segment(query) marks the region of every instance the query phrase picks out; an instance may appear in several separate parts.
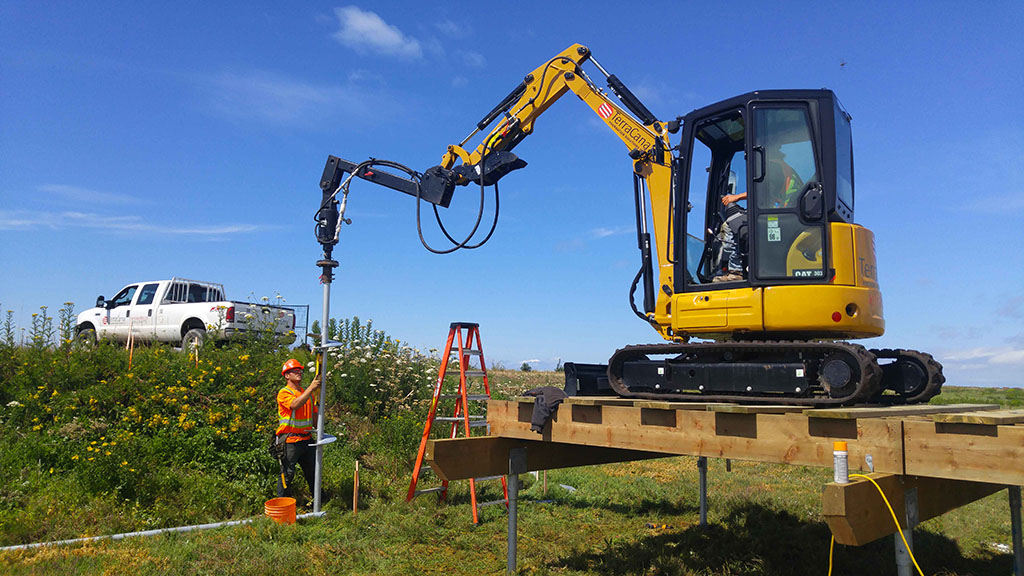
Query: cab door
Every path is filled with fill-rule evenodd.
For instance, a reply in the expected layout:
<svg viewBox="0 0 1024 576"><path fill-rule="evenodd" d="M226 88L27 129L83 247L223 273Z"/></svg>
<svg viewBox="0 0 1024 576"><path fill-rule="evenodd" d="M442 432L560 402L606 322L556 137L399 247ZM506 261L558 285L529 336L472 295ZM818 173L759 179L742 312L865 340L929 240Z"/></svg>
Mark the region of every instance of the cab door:
<svg viewBox="0 0 1024 576"><path fill-rule="evenodd" d="M107 324L104 331L104 335L112 337L118 340L127 340L129 329L129 324L133 300L139 285L131 285L124 288L111 300L106 303L107 310L107 314L104 319Z"/></svg>
<svg viewBox="0 0 1024 576"><path fill-rule="evenodd" d="M751 104L752 136L747 156L752 208L750 254L751 284L764 286L794 283L818 283L827 281L828 260L826 214L821 173L820 143L816 141L811 102L755 102Z"/></svg>
<svg viewBox="0 0 1024 576"><path fill-rule="evenodd" d="M138 294L136 304L133 308L133 316L130 323L131 331L134 337L144 340L151 340L155 338L156 317L155 312L156 305L155 300L156 293L159 286L159 283L150 283L142 286Z"/></svg>

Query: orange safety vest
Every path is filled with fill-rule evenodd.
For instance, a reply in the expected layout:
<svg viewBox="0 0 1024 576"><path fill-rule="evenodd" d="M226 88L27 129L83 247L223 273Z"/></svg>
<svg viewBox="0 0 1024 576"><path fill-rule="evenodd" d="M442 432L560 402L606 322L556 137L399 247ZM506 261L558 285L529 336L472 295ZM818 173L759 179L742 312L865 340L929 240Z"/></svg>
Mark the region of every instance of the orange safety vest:
<svg viewBox="0 0 1024 576"><path fill-rule="evenodd" d="M791 206L795 200L794 195L802 189L803 183L798 174L787 163L780 159L773 159L768 161L779 170L783 179L781 188L776 190L772 190L769 197L774 199L770 207L774 208L787 207Z"/></svg>
<svg viewBox="0 0 1024 576"><path fill-rule="evenodd" d="M308 440L313 426L314 406L314 399L310 398L304 405L294 411L289 408L291 404L302 392L301 390L297 392L286 386L279 390L277 397L279 422L276 432L277 435L288 434L286 442L290 443Z"/></svg>

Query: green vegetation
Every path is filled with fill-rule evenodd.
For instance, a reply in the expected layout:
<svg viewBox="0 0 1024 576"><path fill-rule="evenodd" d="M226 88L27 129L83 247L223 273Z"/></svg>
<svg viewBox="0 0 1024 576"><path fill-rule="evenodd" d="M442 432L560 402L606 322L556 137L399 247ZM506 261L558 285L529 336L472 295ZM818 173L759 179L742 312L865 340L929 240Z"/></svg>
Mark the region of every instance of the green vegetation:
<svg viewBox="0 0 1024 576"><path fill-rule="evenodd" d="M288 356L311 362L309 352L281 350L257 338L220 347L206 346L195 356L163 346L140 346L130 355L122 346L76 347L62 325L54 331L44 309L23 346L15 345L13 324L0 329L0 546L254 517L273 494L275 467L265 448L274 423L274 398L281 384L280 365ZM482 509L482 525L472 528L466 483L454 482L447 506L427 496L406 505L404 495L439 362L354 319L331 322L327 330L343 345L331 352L327 430L340 438L326 450L324 474L324 518L279 527L263 517L245 525L207 531L0 553L0 572L7 574L271 574L479 574L504 572L506 518L500 506ZM520 568L526 574L818 575L827 572L829 534L820 514L820 487L831 478L830 470L735 462L728 473L723 460L712 460L709 471L710 527L698 527L696 459L677 458L555 471L536 479L527 474L520 509ZM951 575L1010 573L1010 532L1005 491L923 524L915 533L916 554L926 572ZM835 574L895 574L891 539L887 538L861 548L836 547ZM537 386L561 383L563 373L493 369L489 374L494 397L507 397ZM937 399L947 403L980 402L1022 406L1022 391L949 388ZM361 462L359 514L350 512L355 461ZM500 484L488 481L483 499L498 498Z"/></svg>

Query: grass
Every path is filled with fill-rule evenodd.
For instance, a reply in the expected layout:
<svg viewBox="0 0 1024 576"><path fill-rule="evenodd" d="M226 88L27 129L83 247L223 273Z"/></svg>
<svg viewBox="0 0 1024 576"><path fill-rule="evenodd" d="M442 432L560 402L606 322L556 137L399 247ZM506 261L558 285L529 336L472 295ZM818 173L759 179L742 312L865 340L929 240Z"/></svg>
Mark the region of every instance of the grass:
<svg viewBox="0 0 1024 576"><path fill-rule="evenodd" d="M709 470L710 527L698 526L696 459L676 458L548 472L548 494L543 494L541 482L526 475L520 508L519 565L522 574L708 574L825 574L830 535L820 516L819 488L831 478L828 470L734 462L729 473L721 460L712 460ZM497 507L484 509L482 525L472 528L466 493L460 483L447 506L425 498L406 505L400 498L374 503L353 516L346 497L326 502L327 517L282 527L261 518L250 525L208 531L2 554L0 569L4 574L265 574L269 572L312 574L492 574L504 571L506 517ZM1010 544L1004 492L927 522L915 531L915 550L925 572L952 575L1011 573L1010 554L995 552L991 543ZM891 539L886 538L861 548L836 547L836 574L895 574ZM405 488L401 478L392 483L395 489Z"/></svg>
<svg viewBox="0 0 1024 576"><path fill-rule="evenodd" d="M105 346L89 352L1 349L0 438L8 448L0 454L0 543L4 545L253 517L251 524L214 530L0 553L0 574L41 574L500 574L505 568L506 516L500 506L482 509L482 525L472 527L466 483L455 482L446 505L426 496L406 504L404 500L430 385L412 385L437 364L408 352L386 337L355 329L351 356L340 360L329 420L340 441L329 447L324 463L324 517L282 527L260 517L262 501L272 496L272 468L262 453L267 404L277 388L277 371L287 351L205 350L201 363L161 347L136 349L134 370L127 372L123 350ZM525 475L519 517L519 568L521 574L694 575L710 576L826 574L830 535L820 513L820 489L832 476L828 469L735 462L728 473L722 460L709 461L709 527L699 527L696 458L678 457L548 472L546 493L541 480ZM915 532L915 554L927 574L957 575L1011 573L1010 528L1005 491L921 524ZM886 538L859 548L837 546L835 574L895 574L892 539ZM503 399L537 386L562 384L561 373L491 370L492 395ZM996 403L1013 408L1024 404L1023 391L947 387L934 403ZM361 465L359 513L351 513L352 475L357 458ZM490 482L483 499L498 497L498 482ZM407 367L395 373L396 358Z"/></svg>

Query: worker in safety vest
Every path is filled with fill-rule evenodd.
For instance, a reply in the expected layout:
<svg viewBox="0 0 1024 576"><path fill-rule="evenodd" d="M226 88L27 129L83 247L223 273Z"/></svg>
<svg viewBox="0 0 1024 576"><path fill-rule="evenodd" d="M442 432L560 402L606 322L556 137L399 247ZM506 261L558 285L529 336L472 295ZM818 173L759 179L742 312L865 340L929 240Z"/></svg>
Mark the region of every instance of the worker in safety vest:
<svg viewBox="0 0 1024 576"><path fill-rule="evenodd" d="M280 389L277 395L278 414L277 441L286 443L282 461L282 474L278 475L277 490L277 497L293 496L292 484L295 474L296 463L301 466L303 475L312 492L314 485L316 449L312 444L311 432L317 416L314 393L320 386L320 376L314 377L308 388L302 389L301 384L303 365L295 359L288 359L281 368L287 385Z"/></svg>
<svg viewBox="0 0 1024 576"><path fill-rule="evenodd" d="M763 207L772 208L782 208L794 206L797 200L796 194L804 188L804 182L797 173L785 160L785 155L782 151L780 145L768 148L767 161L767 189L769 193L768 203Z"/></svg>

